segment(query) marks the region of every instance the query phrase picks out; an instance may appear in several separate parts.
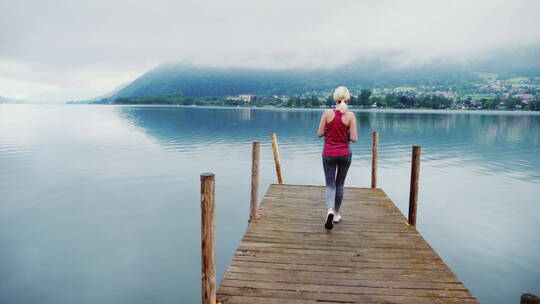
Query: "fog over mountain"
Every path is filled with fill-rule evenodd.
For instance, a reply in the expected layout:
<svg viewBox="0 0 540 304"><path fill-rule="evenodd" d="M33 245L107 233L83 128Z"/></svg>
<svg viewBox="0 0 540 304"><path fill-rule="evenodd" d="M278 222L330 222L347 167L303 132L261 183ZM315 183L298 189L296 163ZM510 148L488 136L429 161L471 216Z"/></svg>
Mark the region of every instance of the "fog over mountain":
<svg viewBox="0 0 540 304"><path fill-rule="evenodd" d="M266 95L279 94L291 94L296 95L312 91L330 90L339 85L345 85L356 89L374 87L415 86L425 84L450 85L477 80L479 72L497 73L502 77L529 76L540 76L540 45L521 49L501 49L482 59L468 62L459 62L441 59L435 60L419 65L399 65L392 61L392 56L384 59L364 57L335 67L319 68L299 68L279 69L233 68L204 66L187 60L177 64L164 64L146 73L115 93L110 94L111 100L117 97L146 96L154 96L166 94L195 97L246 94L261 94Z"/></svg>
<svg viewBox="0 0 540 304"><path fill-rule="evenodd" d="M536 16L540 8L540 0L517 0L510 2L501 0L411 1L287 1L169 1L135 2L131 0L107 1L103 0L68 2L57 0L0 1L0 95L37 101L60 101L78 99L87 99L106 94L122 83L129 82L164 62L188 62L192 65L205 67L276 70L310 70L329 69L363 59L380 61L393 67L417 68L445 62L449 65L481 62L486 63L496 50L528 48L540 42L540 19Z"/></svg>

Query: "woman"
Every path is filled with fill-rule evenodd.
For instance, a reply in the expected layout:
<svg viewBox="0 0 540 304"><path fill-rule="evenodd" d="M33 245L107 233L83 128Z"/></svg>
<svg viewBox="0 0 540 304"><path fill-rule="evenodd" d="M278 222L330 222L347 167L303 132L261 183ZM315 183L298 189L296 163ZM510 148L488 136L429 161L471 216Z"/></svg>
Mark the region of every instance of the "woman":
<svg viewBox="0 0 540 304"><path fill-rule="evenodd" d="M323 165L326 182L326 192L327 214L325 222L325 227L328 231L333 228L333 223L339 223L342 217L339 211L343 198L344 184L348 169L351 163L351 150L349 146L349 141L357 142L358 138L356 124L356 118L354 114L348 110L347 104L350 99L350 93L346 87L340 86L334 91L333 98L336 103L336 109L328 109L323 112L318 130L318 137L325 136L325 140L323 154Z"/></svg>

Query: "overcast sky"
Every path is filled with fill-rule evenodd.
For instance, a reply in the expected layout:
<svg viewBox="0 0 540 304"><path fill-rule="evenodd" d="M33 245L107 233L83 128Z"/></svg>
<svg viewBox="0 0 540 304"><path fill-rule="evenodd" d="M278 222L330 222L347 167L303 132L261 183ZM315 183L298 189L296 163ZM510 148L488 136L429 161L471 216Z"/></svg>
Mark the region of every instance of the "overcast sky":
<svg viewBox="0 0 540 304"><path fill-rule="evenodd" d="M156 0L148 1L106 0L71 1L59 0L0 0L0 96L47 102L53 102L92 98L107 93L122 84L131 81L160 63L187 60L205 65L274 68L301 67L329 67L346 62L358 56L388 55L401 64L420 64L435 58L449 58L453 60L467 60L502 47L517 47L540 43L540 1L536 0L391 1L297 1L210 1Z"/></svg>

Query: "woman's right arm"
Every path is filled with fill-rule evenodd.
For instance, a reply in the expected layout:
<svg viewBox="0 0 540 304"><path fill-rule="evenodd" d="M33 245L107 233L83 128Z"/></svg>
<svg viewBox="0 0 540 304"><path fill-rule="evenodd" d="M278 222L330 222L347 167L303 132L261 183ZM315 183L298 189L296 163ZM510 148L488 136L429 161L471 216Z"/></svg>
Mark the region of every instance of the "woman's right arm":
<svg viewBox="0 0 540 304"><path fill-rule="evenodd" d="M322 115L321 118L319 126L317 133L318 137L322 137L325 135L326 121L326 115L327 111L325 110Z"/></svg>

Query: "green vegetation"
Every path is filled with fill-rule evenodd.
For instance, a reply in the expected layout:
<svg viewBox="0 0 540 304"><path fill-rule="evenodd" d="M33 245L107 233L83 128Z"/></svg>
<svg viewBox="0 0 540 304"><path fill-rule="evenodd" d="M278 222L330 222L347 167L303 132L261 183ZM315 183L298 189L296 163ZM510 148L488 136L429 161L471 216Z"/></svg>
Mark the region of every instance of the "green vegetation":
<svg viewBox="0 0 540 304"><path fill-rule="evenodd" d="M502 99L498 97L483 96L482 94L477 94L473 99L470 95L464 99L460 99L454 100L441 96L432 95L428 96L408 96L396 94L388 94L380 96L372 96L371 90L367 89L362 89L360 94L356 96L351 96L351 100L348 105L352 108L370 108L374 107L381 108L410 109L489 109L493 110L500 109L526 109L536 111L540 111L540 99L535 100L529 104L523 104L519 98L512 98ZM307 97L293 96L284 101L281 99L274 99L270 101L253 101L248 103L240 100L229 100L224 97L199 97L195 98L171 95L162 95L160 96L132 97L120 97L114 100L113 104L145 105L151 105L162 104L166 105L203 106L220 106L263 107L267 106L278 107L301 108L310 108L331 107L335 105L332 95L323 100L314 95Z"/></svg>
<svg viewBox="0 0 540 304"><path fill-rule="evenodd" d="M530 106L531 108L531 110L536 111L540 111L540 99L535 99L537 100L534 100Z"/></svg>
<svg viewBox="0 0 540 304"><path fill-rule="evenodd" d="M351 105L355 105L368 106L373 103L370 99L371 94L372 94L371 90L367 89L363 89L362 88L361 93L356 100L356 103L354 97L352 97L351 104Z"/></svg>
<svg viewBox="0 0 540 304"><path fill-rule="evenodd" d="M283 106L283 101L280 99L276 99L270 102L255 101L250 103L238 100L228 100L224 97L188 97L173 95L161 95L157 96L131 97L120 97L111 102L112 104L135 105L183 105L188 106L192 105L199 106ZM314 97L309 99L309 102L296 103L297 106L314 106L318 107L320 103L317 98ZM294 102L294 98L288 100ZM100 101L99 103L104 103Z"/></svg>
<svg viewBox="0 0 540 304"><path fill-rule="evenodd" d="M387 94L384 98L380 97L375 97L371 98L371 102L379 107L392 108L413 108L420 109L418 108L431 109L450 109L452 105L452 100L441 96L414 96L410 97L401 95L391 94Z"/></svg>
<svg viewBox="0 0 540 304"><path fill-rule="evenodd" d="M166 95L156 96L132 97L120 97L113 101L116 104L129 104L133 105L142 104L169 104L186 105L190 105L195 104L195 99L187 97Z"/></svg>

